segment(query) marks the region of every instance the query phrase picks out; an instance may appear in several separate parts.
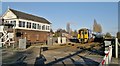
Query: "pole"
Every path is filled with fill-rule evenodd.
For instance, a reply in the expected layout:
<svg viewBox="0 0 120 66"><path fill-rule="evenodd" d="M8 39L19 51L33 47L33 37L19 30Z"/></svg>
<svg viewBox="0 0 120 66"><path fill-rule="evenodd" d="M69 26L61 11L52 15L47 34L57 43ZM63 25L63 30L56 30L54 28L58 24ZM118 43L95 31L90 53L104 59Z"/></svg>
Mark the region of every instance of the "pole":
<svg viewBox="0 0 120 66"><path fill-rule="evenodd" d="M43 48L41 44L39 55L40 59L42 56L42 50Z"/></svg>
<svg viewBox="0 0 120 66"><path fill-rule="evenodd" d="M116 38L115 41L115 57L118 58L118 38Z"/></svg>

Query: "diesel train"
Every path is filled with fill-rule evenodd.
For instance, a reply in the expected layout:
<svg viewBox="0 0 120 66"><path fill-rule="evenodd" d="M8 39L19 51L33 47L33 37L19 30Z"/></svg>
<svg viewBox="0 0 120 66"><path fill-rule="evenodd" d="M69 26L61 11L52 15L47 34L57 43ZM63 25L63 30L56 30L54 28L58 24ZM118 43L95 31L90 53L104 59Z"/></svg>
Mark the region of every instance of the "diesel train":
<svg viewBox="0 0 120 66"><path fill-rule="evenodd" d="M78 30L78 34L77 39L78 37L79 42L84 43L86 43L98 40L99 41L101 41L103 38L103 34L98 32L93 32L92 30L85 28L80 29Z"/></svg>

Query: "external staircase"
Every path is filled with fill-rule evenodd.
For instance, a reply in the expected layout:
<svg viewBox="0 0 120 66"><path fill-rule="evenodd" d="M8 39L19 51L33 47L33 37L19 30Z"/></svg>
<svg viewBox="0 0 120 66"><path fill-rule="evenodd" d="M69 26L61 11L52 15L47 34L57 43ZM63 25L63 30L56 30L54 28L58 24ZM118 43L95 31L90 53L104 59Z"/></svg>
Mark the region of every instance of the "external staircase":
<svg viewBox="0 0 120 66"><path fill-rule="evenodd" d="M0 27L0 47L6 46L10 46L11 42L13 45L14 41L14 33L12 32L7 31L12 28L7 28L6 26L2 25ZM7 29L7 30L6 31L6 29Z"/></svg>

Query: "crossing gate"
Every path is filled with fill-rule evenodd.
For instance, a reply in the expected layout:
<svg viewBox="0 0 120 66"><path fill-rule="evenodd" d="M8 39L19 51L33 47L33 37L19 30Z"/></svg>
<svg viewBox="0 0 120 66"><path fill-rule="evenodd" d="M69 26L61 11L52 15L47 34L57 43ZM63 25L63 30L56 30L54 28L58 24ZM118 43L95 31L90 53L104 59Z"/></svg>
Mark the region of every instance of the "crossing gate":
<svg viewBox="0 0 120 66"><path fill-rule="evenodd" d="M99 66L106 66L111 62L112 56L112 45L110 46L109 47L108 51L105 51L105 55L102 61Z"/></svg>

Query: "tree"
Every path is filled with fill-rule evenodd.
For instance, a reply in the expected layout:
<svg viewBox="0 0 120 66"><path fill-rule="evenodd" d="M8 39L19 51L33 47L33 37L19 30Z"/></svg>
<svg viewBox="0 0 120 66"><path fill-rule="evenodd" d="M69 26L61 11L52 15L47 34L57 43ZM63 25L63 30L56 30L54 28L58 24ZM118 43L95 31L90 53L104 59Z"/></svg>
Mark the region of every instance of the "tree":
<svg viewBox="0 0 120 66"><path fill-rule="evenodd" d="M102 32L102 28L100 24L97 24L97 22L94 18L93 30L95 32Z"/></svg>
<svg viewBox="0 0 120 66"><path fill-rule="evenodd" d="M53 30L51 29L50 28L50 33L53 34L54 34Z"/></svg>
<svg viewBox="0 0 120 66"><path fill-rule="evenodd" d="M59 30L55 31L55 36L53 37L58 37L62 36L62 33L68 33L63 29L57 29Z"/></svg>
<svg viewBox="0 0 120 66"><path fill-rule="evenodd" d="M105 36L107 38L111 38L112 37L110 33L108 31Z"/></svg>
<svg viewBox="0 0 120 66"><path fill-rule="evenodd" d="M100 24L97 25L98 29L98 32L102 32L102 28Z"/></svg>
<svg viewBox="0 0 120 66"><path fill-rule="evenodd" d="M117 32L117 38L120 39L120 32Z"/></svg>
<svg viewBox="0 0 120 66"><path fill-rule="evenodd" d="M67 23L66 29L68 34L70 33L70 23Z"/></svg>
<svg viewBox="0 0 120 66"><path fill-rule="evenodd" d="M77 37L77 30L74 30L74 35L73 36Z"/></svg>
<svg viewBox="0 0 120 66"><path fill-rule="evenodd" d="M95 19L94 18L93 30L95 32L97 32L97 23Z"/></svg>

